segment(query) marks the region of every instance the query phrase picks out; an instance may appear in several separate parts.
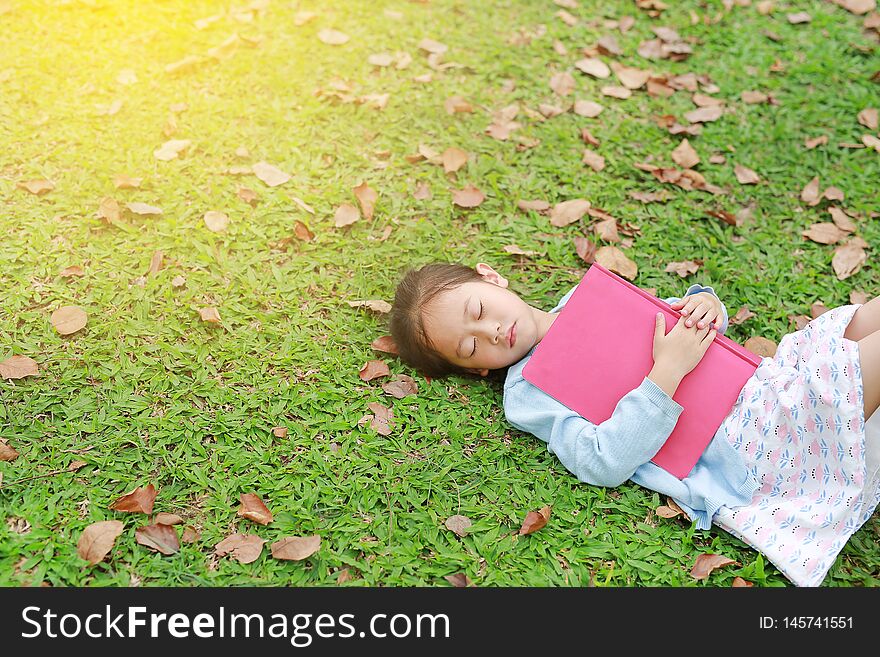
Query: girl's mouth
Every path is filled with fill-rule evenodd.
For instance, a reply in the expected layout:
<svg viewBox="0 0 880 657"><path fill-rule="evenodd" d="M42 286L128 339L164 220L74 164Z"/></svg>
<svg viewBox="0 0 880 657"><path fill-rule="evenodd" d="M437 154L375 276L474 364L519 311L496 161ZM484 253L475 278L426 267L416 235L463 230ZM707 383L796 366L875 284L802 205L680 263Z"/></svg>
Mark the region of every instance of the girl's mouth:
<svg viewBox="0 0 880 657"><path fill-rule="evenodd" d="M509 346L512 348L515 343L516 339L516 323L514 323L509 331L508 342L509 340Z"/></svg>

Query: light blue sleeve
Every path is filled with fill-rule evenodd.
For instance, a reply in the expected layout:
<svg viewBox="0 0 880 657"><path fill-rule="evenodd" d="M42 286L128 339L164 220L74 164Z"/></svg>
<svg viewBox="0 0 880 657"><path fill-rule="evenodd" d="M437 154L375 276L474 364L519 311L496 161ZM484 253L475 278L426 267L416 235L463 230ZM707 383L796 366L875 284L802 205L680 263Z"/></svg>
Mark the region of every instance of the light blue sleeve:
<svg viewBox="0 0 880 657"><path fill-rule="evenodd" d="M522 378L505 387L503 404L506 418L514 427L534 435L548 443L548 450L557 456L564 466L581 481L589 484L614 487L628 480L639 467L653 458L668 438L674 428L683 408L646 376L639 386L625 395L618 403L609 419L596 425Z"/></svg>
<svg viewBox="0 0 880 657"><path fill-rule="evenodd" d="M724 303L720 299L717 294L711 286L701 286L698 282L689 287L684 296L686 296L701 292L708 292L717 297L721 303L723 315L723 321L722 326L718 329L718 333L724 334L729 324L728 312ZM668 303L672 303L679 300L680 298L673 297L665 300Z"/></svg>

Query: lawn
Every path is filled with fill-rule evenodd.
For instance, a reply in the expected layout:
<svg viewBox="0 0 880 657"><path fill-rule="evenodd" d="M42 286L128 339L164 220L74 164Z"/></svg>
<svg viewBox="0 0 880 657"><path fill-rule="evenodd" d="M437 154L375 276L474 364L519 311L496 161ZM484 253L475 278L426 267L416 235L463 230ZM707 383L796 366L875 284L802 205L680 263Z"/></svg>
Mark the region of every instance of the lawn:
<svg viewBox="0 0 880 657"><path fill-rule="evenodd" d="M666 499L633 483L606 490L578 483L536 437L516 431L503 419L500 382L458 377L428 381L373 343L388 334L386 305L391 302L402 272L430 261L489 262L530 304L548 310L580 279L596 252L638 269L631 280L661 297L678 296L694 281L714 287L734 318L726 335L741 343L759 336L774 344L822 309L874 297L880 290L872 245L880 238L878 221L880 67L877 13L857 14L831 2L459 0L51 1L0 0L0 200L0 361L8 368L0 382L0 586L447 586L469 580L477 586L731 586L737 577L758 586L791 586L778 570L743 543L718 529L696 531L685 519L656 514ZM880 516L875 515L846 545L824 586L880 585ZM517 202L542 201L549 207L577 198L590 201L591 211L564 225ZM113 520L107 552L88 562L77 550L87 526ZM154 486L151 514L110 509L124 495ZM317 536L321 545L307 556L271 553L283 538ZM257 559L214 548L232 534L256 535ZM723 554L736 562L697 580L690 570L701 553ZM649 70L647 85L586 73L576 65L587 57L613 67L628 81ZM518 533L528 511L551 506L548 525L530 535ZM397 397L388 383L402 375L413 377L417 392ZM272 515L242 512L241 495L257 495ZM367 380L359 372L373 359L387 363L389 375ZM173 529L142 530L160 513L177 515ZM458 514L473 523L461 537L444 524ZM694 123L685 117L702 106L719 116ZM802 234L822 222L824 243ZM688 161L685 137L700 161ZM378 419L393 411L387 430Z"/></svg>

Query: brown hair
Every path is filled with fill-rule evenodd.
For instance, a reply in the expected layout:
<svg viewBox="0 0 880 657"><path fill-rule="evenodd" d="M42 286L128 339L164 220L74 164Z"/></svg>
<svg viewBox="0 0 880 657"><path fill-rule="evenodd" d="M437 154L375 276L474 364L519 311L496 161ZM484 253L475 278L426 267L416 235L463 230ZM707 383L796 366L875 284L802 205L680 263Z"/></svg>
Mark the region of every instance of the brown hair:
<svg viewBox="0 0 880 657"><path fill-rule="evenodd" d="M408 269L397 287L389 322L391 333L402 361L432 379L438 379L450 375L475 376L464 368L449 362L434 347L426 334L422 312L424 307L439 294L468 282L484 280L474 268L454 263L430 263L418 269ZM489 371L489 376L495 379L506 374L507 367Z"/></svg>

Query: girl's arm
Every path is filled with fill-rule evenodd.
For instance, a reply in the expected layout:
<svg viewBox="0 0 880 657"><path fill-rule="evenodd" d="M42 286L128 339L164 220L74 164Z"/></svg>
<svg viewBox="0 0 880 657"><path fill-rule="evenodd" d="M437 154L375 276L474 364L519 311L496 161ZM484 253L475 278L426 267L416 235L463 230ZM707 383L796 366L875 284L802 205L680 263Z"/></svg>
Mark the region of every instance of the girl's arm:
<svg viewBox="0 0 880 657"><path fill-rule="evenodd" d="M535 435L548 443L548 449L558 457L565 467L581 481L599 486L616 486L628 480L641 465L647 462L658 452L673 430L683 408L652 381L646 377L639 386L625 395L618 403L610 418L596 426L523 378L518 379L504 390L504 409L507 420L517 428Z"/></svg>

